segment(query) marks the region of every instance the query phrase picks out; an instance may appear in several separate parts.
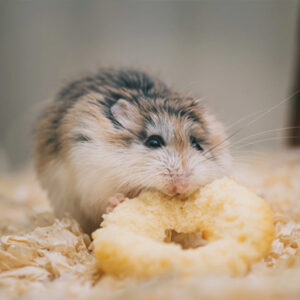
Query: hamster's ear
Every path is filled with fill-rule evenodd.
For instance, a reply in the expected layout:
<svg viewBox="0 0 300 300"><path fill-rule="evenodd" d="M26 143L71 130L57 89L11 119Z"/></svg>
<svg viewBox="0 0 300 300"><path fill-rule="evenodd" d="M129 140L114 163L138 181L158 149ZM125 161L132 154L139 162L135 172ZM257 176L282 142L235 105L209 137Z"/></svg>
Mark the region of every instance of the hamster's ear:
<svg viewBox="0 0 300 300"><path fill-rule="evenodd" d="M123 99L119 99L111 108L111 112L114 118L125 128L131 128L135 127L136 122L136 118L139 116L139 112L137 107L133 104L128 101Z"/></svg>

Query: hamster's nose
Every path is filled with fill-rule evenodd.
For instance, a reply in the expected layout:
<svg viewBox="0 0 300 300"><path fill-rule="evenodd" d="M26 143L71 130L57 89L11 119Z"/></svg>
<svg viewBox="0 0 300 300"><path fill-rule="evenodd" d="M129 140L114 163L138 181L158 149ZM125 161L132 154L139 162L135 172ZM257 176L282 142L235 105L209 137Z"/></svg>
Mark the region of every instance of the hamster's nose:
<svg viewBox="0 0 300 300"><path fill-rule="evenodd" d="M189 188L189 183L188 178L184 177L180 177L173 179L172 182L170 189L171 194L176 195L183 195L187 193Z"/></svg>

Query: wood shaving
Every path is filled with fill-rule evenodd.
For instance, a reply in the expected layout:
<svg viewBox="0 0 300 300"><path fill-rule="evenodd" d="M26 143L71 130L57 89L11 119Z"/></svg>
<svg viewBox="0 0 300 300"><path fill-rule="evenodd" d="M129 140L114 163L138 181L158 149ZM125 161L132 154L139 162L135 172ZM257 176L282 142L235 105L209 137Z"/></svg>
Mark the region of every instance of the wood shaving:
<svg viewBox="0 0 300 300"><path fill-rule="evenodd" d="M97 268L89 237L83 233L76 221L69 217L56 221L44 193L39 189L31 170L19 174L0 176L0 299L65 299L273 299L300 299L300 151L289 151L285 150L280 153L266 152L263 160L253 159L251 165L235 167L235 177L243 184L253 189L269 203L273 209L276 234L269 254L254 266L246 276L233 278L214 276L190 277L182 278L175 274L138 282L133 279L119 280L104 275Z"/></svg>

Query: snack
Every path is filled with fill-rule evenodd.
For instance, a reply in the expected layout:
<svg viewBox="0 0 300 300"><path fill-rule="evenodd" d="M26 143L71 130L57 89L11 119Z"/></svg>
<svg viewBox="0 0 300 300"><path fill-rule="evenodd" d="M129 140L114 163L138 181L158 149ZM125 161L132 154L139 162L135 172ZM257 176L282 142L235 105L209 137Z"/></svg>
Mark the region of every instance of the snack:
<svg viewBox="0 0 300 300"><path fill-rule="evenodd" d="M224 178L215 181L199 190L184 201L176 198L171 198L156 192L144 192L137 198L125 201L115 208L113 212L104 216L102 227L93 233L95 254L100 268L106 273L122 277L130 276L138 278L145 278L172 272L181 272L185 275L196 273L204 273L239 275L245 274L253 262L257 261L267 254L274 237L274 228L272 218L272 213L267 203L253 192L230 179ZM182 249L180 245L164 242L166 231L171 229L181 233L202 232L202 237L207 241L206 245L195 249Z"/></svg>

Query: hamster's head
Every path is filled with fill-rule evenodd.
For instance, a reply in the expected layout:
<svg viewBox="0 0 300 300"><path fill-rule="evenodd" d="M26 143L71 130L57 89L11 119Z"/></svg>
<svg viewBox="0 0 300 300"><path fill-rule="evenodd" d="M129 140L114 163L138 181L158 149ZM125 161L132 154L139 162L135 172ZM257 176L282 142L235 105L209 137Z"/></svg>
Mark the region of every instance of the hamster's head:
<svg viewBox="0 0 300 300"><path fill-rule="evenodd" d="M106 123L97 129L94 121L79 130L86 130L89 137L80 143L79 150L82 155L76 155L78 159L84 160L83 165L89 165L94 175L98 177L98 181L104 180L109 184L113 185L117 192L122 192L128 195L132 195L144 189L158 190L168 195L176 195L187 196L203 185L217 178L225 176L230 166L231 160L222 124L215 117L200 100L194 98L173 96L166 99L140 99L136 101L131 101L124 99L118 99L109 109L106 113ZM96 172L97 166L101 169L101 174ZM101 132L101 136L94 135L96 131Z"/></svg>

